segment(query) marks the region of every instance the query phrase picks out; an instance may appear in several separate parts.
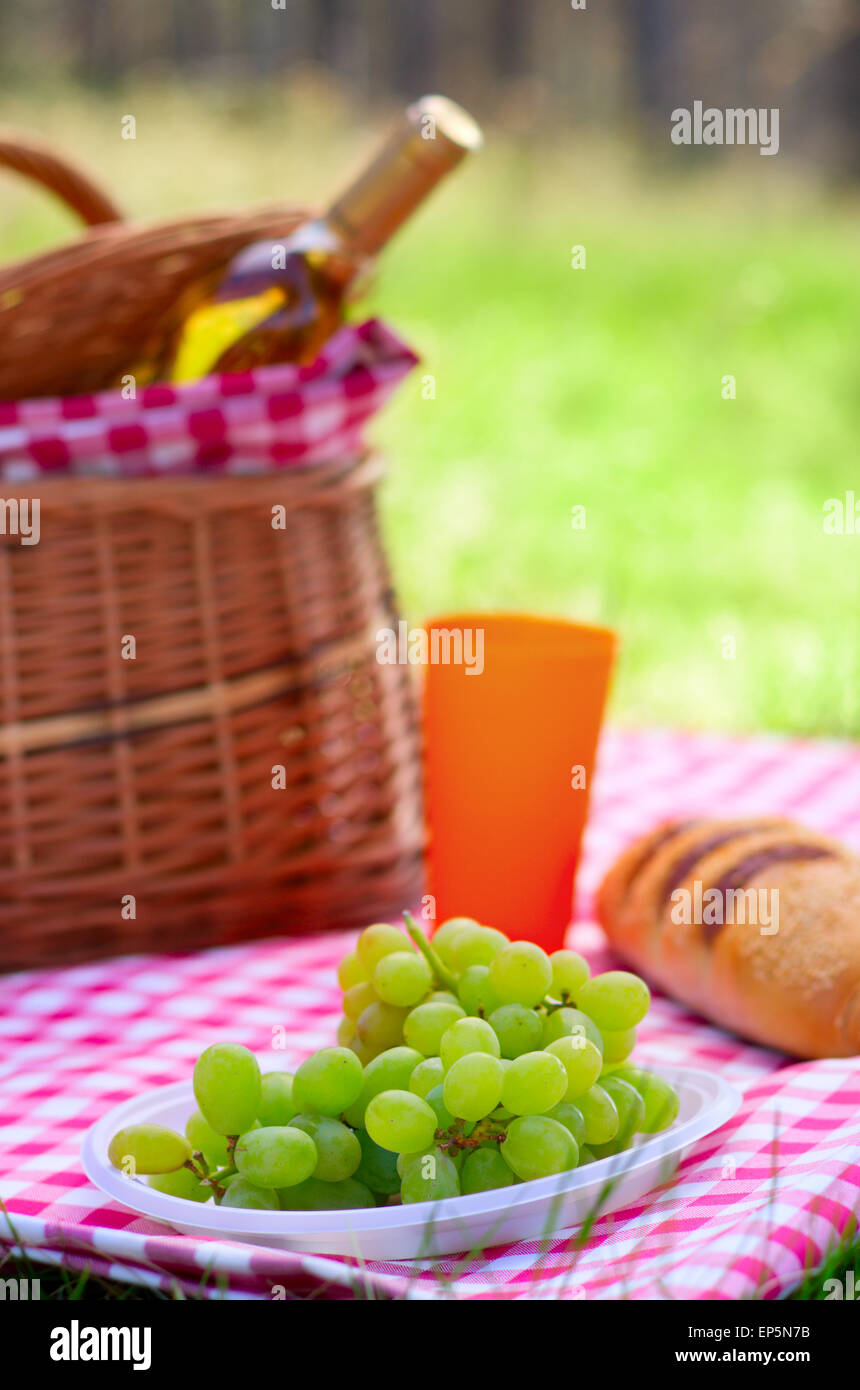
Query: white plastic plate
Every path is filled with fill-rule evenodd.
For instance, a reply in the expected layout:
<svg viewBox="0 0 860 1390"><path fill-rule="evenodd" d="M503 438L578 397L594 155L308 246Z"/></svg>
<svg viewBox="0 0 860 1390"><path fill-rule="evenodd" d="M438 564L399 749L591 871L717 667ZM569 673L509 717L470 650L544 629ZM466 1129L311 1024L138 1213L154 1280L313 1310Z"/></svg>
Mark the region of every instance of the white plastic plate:
<svg viewBox="0 0 860 1390"><path fill-rule="evenodd" d="M154 1090L115 1106L89 1129L82 1147L83 1167L89 1179L108 1196L135 1211L189 1235L264 1245L289 1250L351 1256L368 1260L400 1260L469 1251L522 1239L539 1239L582 1223L599 1206L601 1213L620 1209L666 1181L693 1144L734 1116L741 1102L741 1094L721 1077L697 1068L658 1067L659 1072L680 1091L680 1113L671 1129L649 1138L642 1136L633 1149L564 1174L501 1189L434 1202L348 1211L258 1212L194 1203L158 1192L143 1181L129 1178L109 1164L106 1150L113 1134L131 1123L156 1122L181 1131L196 1106L190 1080ZM271 1069L271 1054L260 1060Z"/></svg>

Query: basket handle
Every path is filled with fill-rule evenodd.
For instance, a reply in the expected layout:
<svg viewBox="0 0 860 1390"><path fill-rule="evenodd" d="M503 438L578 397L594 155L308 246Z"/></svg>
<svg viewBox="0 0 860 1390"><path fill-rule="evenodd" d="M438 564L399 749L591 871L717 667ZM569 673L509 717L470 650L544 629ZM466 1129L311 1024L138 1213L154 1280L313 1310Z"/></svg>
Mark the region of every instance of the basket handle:
<svg viewBox="0 0 860 1390"><path fill-rule="evenodd" d="M23 174L47 188L68 205L89 226L122 220L122 213L112 201L88 176L40 142L11 131L0 131L0 165Z"/></svg>

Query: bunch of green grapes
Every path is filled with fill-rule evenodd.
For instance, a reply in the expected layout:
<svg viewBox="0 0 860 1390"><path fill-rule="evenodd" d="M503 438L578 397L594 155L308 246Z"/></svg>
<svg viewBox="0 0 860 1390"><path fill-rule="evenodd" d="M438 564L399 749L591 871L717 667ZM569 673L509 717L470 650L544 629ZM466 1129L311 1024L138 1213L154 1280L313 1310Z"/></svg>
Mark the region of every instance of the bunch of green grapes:
<svg viewBox="0 0 860 1390"><path fill-rule="evenodd" d="M238 1043L216 1043L203 1052L195 1064L193 1082L198 1109L189 1117L183 1135L156 1124L136 1124L116 1133L108 1149L111 1162L130 1176L146 1176L150 1185L170 1195L237 1208L265 1210L375 1206L371 1189L356 1176L364 1157L359 1133L339 1117L357 1101L365 1083L365 1071L354 1052L340 1046L320 1050L304 1061L294 1074L275 1072L263 1075L253 1054Z"/></svg>
<svg viewBox="0 0 860 1390"><path fill-rule="evenodd" d="M195 1110L182 1135L155 1125L136 1125L117 1134L109 1148L112 1162L174 1196L258 1210L354 1209L398 1202L435 1201L552 1176L628 1149L637 1134L654 1134L675 1122L679 1098L667 1081L631 1063L637 1028L651 1003L646 983L627 971L610 971L592 977L587 962L573 950L547 953L530 941L511 942L504 934L467 918L450 919L428 941L407 913L408 936L385 922L367 927L337 969L344 1010L335 1045L304 1060L295 1073L261 1074L253 1054L237 1043L216 1043L199 1056L194 1072Z"/></svg>

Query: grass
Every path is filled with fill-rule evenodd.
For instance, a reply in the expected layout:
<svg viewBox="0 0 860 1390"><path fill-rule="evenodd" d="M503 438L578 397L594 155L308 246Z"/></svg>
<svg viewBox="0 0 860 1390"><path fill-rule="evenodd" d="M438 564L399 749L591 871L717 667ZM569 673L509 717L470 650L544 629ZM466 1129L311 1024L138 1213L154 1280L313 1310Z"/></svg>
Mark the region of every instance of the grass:
<svg viewBox="0 0 860 1390"><path fill-rule="evenodd" d="M857 486L856 449L860 407L850 346L860 307L855 199L797 179L788 163L739 149L731 159L643 165L634 152L588 132L534 141L490 131L488 150L451 183L391 247L366 307L385 314L422 353L425 360L374 432L392 460L382 508L394 569L408 617L477 606L534 609L609 623L620 631L623 644L612 715L623 722L848 736L860 733L860 650L854 625L860 600L860 536L823 531L823 504ZM282 195L323 199L377 138L336 89L296 83L285 93L135 86L100 99L45 92L6 96L0 117L49 135L95 167L138 216ZM0 213L0 256L51 243L70 225L44 198L18 190ZM136 115L137 140L120 139L120 119ZM573 245L586 247L586 269L571 269ZM585 530L570 525L574 506L585 507ZM723 399L723 377L736 380L736 399Z"/></svg>

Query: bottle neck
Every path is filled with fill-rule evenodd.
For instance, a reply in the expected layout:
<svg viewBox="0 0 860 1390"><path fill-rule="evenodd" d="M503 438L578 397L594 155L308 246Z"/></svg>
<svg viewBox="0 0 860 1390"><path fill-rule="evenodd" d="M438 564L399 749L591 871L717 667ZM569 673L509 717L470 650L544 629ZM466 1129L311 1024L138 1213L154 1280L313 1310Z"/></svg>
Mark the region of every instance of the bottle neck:
<svg viewBox="0 0 860 1390"><path fill-rule="evenodd" d="M325 219L337 236L365 257L374 257L442 179L460 162L469 150L479 148L483 140L478 127L462 109L443 98L424 98L408 109L404 119L376 158L330 208Z"/></svg>

